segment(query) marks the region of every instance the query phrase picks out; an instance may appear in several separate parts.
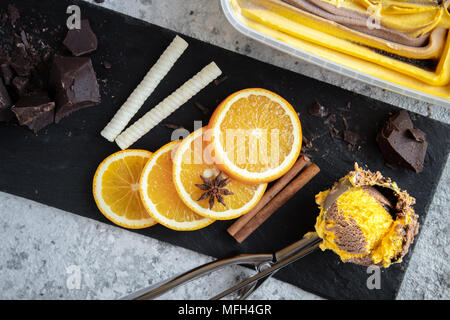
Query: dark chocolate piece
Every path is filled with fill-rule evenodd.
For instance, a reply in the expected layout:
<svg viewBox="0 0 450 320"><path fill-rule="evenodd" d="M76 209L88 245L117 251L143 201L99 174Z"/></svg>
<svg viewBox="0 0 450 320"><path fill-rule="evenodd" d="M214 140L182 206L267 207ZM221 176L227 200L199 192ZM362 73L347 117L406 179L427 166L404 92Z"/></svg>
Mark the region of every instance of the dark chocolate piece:
<svg viewBox="0 0 450 320"><path fill-rule="evenodd" d="M330 114L324 122L326 124L330 124L332 125L336 123L337 119L336 114Z"/></svg>
<svg viewBox="0 0 450 320"><path fill-rule="evenodd" d="M48 125L54 122L54 118L55 104L50 98L46 92L40 91L21 98L18 101L11 110L15 113L20 125L26 126L30 129L36 133Z"/></svg>
<svg viewBox="0 0 450 320"><path fill-rule="evenodd" d="M6 88L3 83L3 79L0 79L0 122L7 122L11 119L13 115L11 111L12 101L8 93Z"/></svg>
<svg viewBox="0 0 450 320"><path fill-rule="evenodd" d="M57 123L63 118L80 109L96 105L100 103L100 98L99 87L93 67L90 58L80 57L67 57L55 56L51 67L49 83L51 90L55 93L56 107L55 122Z"/></svg>
<svg viewBox="0 0 450 320"><path fill-rule="evenodd" d="M325 107L316 101L309 107L308 106L308 111L309 115L319 117L325 117L328 113Z"/></svg>
<svg viewBox="0 0 450 320"><path fill-rule="evenodd" d="M415 128L406 110L402 110L393 116L389 118L381 130L378 134L376 139L382 154L388 164L394 166L402 166L413 170L417 173L422 171L427 148L427 142L425 139L425 133L419 129Z"/></svg>
<svg viewBox="0 0 450 320"><path fill-rule="evenodd" d="M95 51L97 48L98 41L96 36L93 32L87 19L83 19L85 20L81 20L81 24L80 29L75 29L69 30L63 42L64 46L75 56L79 56Z"/></svg>
<svg viewBox="0 0 450 320"><path fill-rule="evenodd" d="M348 143L352 146L355 146L358 142L360 139L360 138L359 134L352 131L346 129L346 130L343 131L343 140Z"/></svg>
<svg viewBox="0 0 450 320"><path fill-rule="evenodd" d="M107 69L111 69L112 65L110 62L105 60L104 62L103 60L103 66Z"/></svg>

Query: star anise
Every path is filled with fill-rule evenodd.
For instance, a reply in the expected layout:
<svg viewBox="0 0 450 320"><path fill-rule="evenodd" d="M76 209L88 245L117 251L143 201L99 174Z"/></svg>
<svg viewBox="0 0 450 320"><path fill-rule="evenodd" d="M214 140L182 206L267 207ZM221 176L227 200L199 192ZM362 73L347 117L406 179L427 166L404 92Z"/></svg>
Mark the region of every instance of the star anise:
<svg viewBox="0 0 450 320"><path fill-rule="evenodd" d="M208 179L201 175L200 176L204 184L194 184L199 188L204 191L206 191L197 201L203 200L209 198L209 208L212 209L215 203L215 199L224 206L226 207L223 196L229 195L233 195L234 193L225 188L230 182L231 182L229 178L222 178L222 172L219 172L216 178Z"/></svg>

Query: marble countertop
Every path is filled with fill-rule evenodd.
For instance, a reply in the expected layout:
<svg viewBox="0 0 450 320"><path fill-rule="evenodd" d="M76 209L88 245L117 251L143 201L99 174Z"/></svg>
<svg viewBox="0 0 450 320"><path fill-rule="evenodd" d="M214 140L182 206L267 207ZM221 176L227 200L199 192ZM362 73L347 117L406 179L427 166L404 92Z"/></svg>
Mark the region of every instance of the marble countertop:
<svg viewBox="0 0 450 320"><path fill-rule="evenodd" d="M212 260L212 258L113 226L95 221L11 195L0 192L0 299L116 299L143 287L157 282ZM104 0L103 6L249 56L341 87L445 122L450 124L450 110L439 106L434 106L370 86L306 63L254 41L238 33L227 21L221 11L219 0ZM450 218L448 214L450 195L450 165L448 161L417 243L398 296L399 299L450 299L450 274ZM190 283L162 296L163 299L206 299L249 275L249 271L241 267L231 267L224 270L219 278L215 273ZM270 279L250 298L255 299L320 299L314 295L275 279Z"/></svg>

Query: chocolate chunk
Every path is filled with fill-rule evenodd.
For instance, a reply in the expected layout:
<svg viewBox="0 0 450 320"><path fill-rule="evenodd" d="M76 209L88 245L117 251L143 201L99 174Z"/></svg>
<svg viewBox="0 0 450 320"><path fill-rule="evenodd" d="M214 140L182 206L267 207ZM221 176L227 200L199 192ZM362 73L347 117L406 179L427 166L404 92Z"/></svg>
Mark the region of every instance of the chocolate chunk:
<svg viewBox="0 0 450 320"><path fill-rule="evenodd" d="M51 67L49 83L50 87L55 94L56 106L55 122L57 123L63 118L80 109L99 104L100 100L99 86L96 77L90 58L78 57L67 57L55 56Z"/></svg>
<svg viewBox="0 0 450 320"><path fill-rule="evenodd" d="M0 79L0 122L5 122L9 121L12 117L13 115L10 109L12 104L12 101L8 93L6 88L3 83L3 79Z"/></svg>
<svg viewBox="0 0 450 320"><path fill-rule="evenodd" d="M406 110L402 110L390 118L388 120L378 134L376 139L382 154L388 164L394 166L402 166L413 170L417 173L422 171L427 148L427 143L425 139L425 133L419 129L415 128Z"/></svg>
<svg viewBox="0 0 450 320"><path fill-rule="evenodd" d="M169 123L166 123L161 125L163 126L170 129L184 129L184 127L183 126Z"/></svg>
<svg viewBox="0 0 450 320"><path fill-rule="evenodd" d="M21 97L12 109L16 116L18 120L20 125L26 126L30 129L36 133L48 125L54 122L54 118L55 104L49 97L47 93L42 91L38 92L34 92L28 96Z"/></svg>
<svg viewBox="0 0 450 320"><path fill-rule="evenodd" d="M344 130L343 133L343 140L348 143L352 146L355 146L358 142L360 138L359 134L351 131L349 130Z"/></svg>
<svg viewBox="0 0 450 320"><path fill-rule="evenodd" d="M202 104L198 102L194 102L194 105L205 115L209 114L210 110L206 107L202 105Z"/></svg>
<svg viewBox="0 0 450 320"><path fill-rule="evenodd" d="M324 122L326 124L332 124L332 125L336 123L337 119L336 114L330 114L326 119Z"/></svg>
<svg viewBox="0 0 450 320"><path fill-rule="evenodd" d="M305 135L302 136L303 144L302 148L304 148L306 152L307 151L313 151L315 152L319 150L313 146L312 141L308 139Z"/></svg>
<svg viewBox="0 0 450 320"><path fill-rule="evenodd" d="M5 85L11 85L12 80L14 76L12 69L10 67L8 62L4 61L5 62L0 63L0 73L2 78Z"/></svg>
<svg viewBox="0 0 450 320"><path fill-rule="evenodd" d="M87 19L83 19L81 23L80 29L75 29L69 30L63 42L67 49L75 56L80 56L84 54L89 53L96 50L98 42L96 36L93 32Z"/></svg>
<svg viewBox="0 0 450 320"><path fill-rule="evenodd" d="M316 101L316 102L311 105L308 109L308 111L309 115L319 117L325 117L328 113L325 107Z"/></svg>
<svg viewBox="0 0 450 320"><path fill-rule="evenodd" d="M27 90L30 83L30 82L29 78L25 77L17 76L12 80L11 84L18 96L21 96L25 94Z"/></svg>

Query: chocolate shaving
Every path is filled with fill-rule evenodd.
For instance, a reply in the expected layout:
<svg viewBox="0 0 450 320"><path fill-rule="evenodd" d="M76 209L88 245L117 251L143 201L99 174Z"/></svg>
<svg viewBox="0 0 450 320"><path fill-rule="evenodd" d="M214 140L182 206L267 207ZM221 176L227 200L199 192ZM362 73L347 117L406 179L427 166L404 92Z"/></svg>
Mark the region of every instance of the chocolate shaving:
<svg viewBox="0 0 450 320"><path fill-rule="evenodd" d="M325 107L316 101L309 107L308 108L308 114L312 116L321 117L323 118L324 117L328 114L328 112Z"/></svg>
<svg viewBox="0 0 450 320"><path fill-rule="evenodd" d="M204 115L208 115L210 111L209 109L198 102L194 102L194 104Z"/></svg>
<svg viewBox="0 0 450 320"><path fill-rule="evenodd" d="M344 130L343 133L343 140L348 143L352 146L355 146L358 142L360 139L360 135L357 133L353 132L349 130Z"/></svg>
<svg viewBox="0 0 450 320"><path fill-rule="evenodd" d="M306 151L311 151L315 152L319 150L320 149L315 148L310 140L303 135L302 137L303 143L303 147L305 150Z"/></svg>
<svg viewBox="0 0 450 320"><path fill-rule="evenodd" d="M228 75L227 77L226 75L218 79L216 79L214 80L214 84L217 86L221 84L223 82L228 79Z"/></svg>
<svg viewBox="0 0 450 320"><path fill-rule="evenodd" d="M337 114L330 114L324 122L326 124L335 124L337 120L336 115Z"/></svg>
<svg viewBox="0 0 450 320"><path fill-rule="evenodd" d="M170 129L175 129L173 130L183 128L184 130L184 127L180 125L173 124L167 123L161 125L163 126Z"/></svg>

